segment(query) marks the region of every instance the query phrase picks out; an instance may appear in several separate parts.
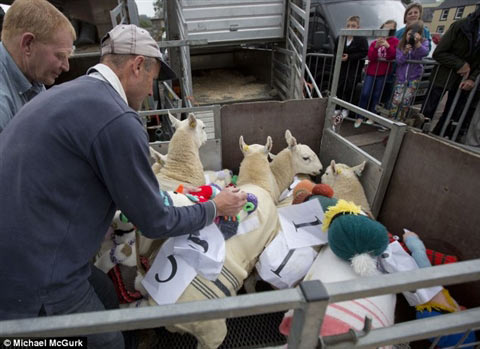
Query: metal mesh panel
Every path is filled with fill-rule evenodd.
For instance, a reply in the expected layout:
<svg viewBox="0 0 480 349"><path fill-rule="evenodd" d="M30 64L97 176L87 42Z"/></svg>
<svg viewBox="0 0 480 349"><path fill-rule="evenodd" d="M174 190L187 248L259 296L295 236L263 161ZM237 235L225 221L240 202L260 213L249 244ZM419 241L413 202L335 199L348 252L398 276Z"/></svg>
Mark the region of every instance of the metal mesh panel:
<svg viewBox="0 0 480 349"><path fill-rule="evenodd" d="M256 348L268 346L285 344L287 340L279 331L279 326L282 320L284 312L279 312L275 313L265 314L227 319L227 324L228 332L224 342L219 349L236 348ZM196 348L197 342L193 336L186 334L171 333L163 328L157 329L157 334L159 341L157 348L165 348L192 349Z"/></svg>

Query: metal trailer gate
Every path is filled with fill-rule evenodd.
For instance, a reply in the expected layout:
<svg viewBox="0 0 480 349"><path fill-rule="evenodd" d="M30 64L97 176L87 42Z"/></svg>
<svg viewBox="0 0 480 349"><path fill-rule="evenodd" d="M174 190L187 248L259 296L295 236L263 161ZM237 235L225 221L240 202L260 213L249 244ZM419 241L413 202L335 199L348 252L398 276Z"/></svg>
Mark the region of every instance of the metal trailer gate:
<svg viewBox="0 0 480 349"><path fill-rule="evenodd" d="M365 320L366 325L363 331L351 331L346 334L320 338L318 336L327 305L331 303L385 294L414 290L418 288L467 282L480 279L480 259L421 269L409 272L392 274L333 283L323 284L318 280L304 282L294 289L271 291L212 300L132 309L124 309L29 319L0 321L0 338L74 336L113 331L152 328L186 322L223 318L227 318L284 311L294 309L292 328L288 341L288 348L373 348L472 330L480 328L480 307L435 317L396 324L390 327L371 330L368 325L370 320Z"/></svg>

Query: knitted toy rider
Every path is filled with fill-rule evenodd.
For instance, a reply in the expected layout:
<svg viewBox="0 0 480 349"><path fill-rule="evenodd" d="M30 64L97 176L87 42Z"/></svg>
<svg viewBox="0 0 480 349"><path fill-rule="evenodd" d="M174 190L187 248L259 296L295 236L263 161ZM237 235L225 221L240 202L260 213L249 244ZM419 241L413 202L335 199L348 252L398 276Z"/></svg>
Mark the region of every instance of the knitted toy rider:
<svg viewBox="0 0 480 349"><path fill-rule="evenodd" d="M375 258L380 255L387 248L389 241L387 229L383 225L363 214L359 206L341 199L339 200L333 198L333 189L326 184L316 185L308 181L301 181L294 190L294 202L301 202L306 198L308 200L317 199L320 203L324 211L324 219L322 227L323 231L328 231L328 243L332 251L340 258L350 262L355 272L361 275L372 275L377 268ZM314 195L313 191L324 195Z"/></svg>
<svg viewBox="0 0 480 349"><path fill-rule="evenodd" d="M222 233L226 241L237 233L239 222L255 211L258 206L257 197L253 194L247 192L247 201L243 208L238 215L234 217L226 216L220 216L216 217L215 222ZM188 198L194 202L204 202L214 198L221 190L217 185L212 183L212 184L197 187L198 191L191 191L185 194ZM185 189L181 185L177 188L176 192L182 193Z"/></svg>

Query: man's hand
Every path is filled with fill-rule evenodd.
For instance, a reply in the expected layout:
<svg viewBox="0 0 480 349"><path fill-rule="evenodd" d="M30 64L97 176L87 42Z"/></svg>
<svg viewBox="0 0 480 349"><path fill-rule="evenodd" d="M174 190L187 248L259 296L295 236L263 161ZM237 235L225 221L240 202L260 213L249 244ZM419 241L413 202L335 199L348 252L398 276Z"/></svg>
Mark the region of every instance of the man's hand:
<svg viewBox="0 0 480 349"><path fill-rule="evenodd" d="M342 56L342 61L347 61L348 59L348 54L345 54L345 52Z"/></svg>
<svg viewBox="0 0 480 349"><path fill-rule="evenodd" d="M247 194L239 189L235 188L228 187L223 190L218 194L217 194L213 200L215 202L217 210L217 216L236 216L240 211L245 204L247 200Z"/></svg>
<svg viewBox="0 0 480 349"><path fill-rule="evenodd" d="M459 86L459 88L463 90L469 91L474 88L475 82L473 80L469 79L462 81Z"/></svg>
<svg viewBox="0 0 480 349"><path fill-rule="evenodd" d="M470 66L466 61L465 63L458 71L457 69L457 73L466 79L468 78L470 71Z"/></svg>

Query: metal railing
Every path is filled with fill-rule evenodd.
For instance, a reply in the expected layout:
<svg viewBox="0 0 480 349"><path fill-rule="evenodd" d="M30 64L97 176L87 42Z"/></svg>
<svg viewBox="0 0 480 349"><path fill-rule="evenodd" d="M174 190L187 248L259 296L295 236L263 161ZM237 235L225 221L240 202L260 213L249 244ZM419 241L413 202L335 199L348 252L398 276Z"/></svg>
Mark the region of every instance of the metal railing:
<svg viewBox="0 0 480 349"><path fill-rule="evenodd" d="M325 284L317 280L304 282L298 288L210 300L132 309L123 309L28 319L0 321L0 337L33 337L74 336L114 331L153 328L187 322L252 315L294 309L292 327L288 341L288 348L371 348L386 345L396 344L472 330L480 327L480 307L426 319L416 320L396 324L390 327L370 330L367 322L366 331L351 331L349 335L324 337L319 337L320 329L328 304L361 298L413 290L426 287L455 284L480 280L480 259L398 273Z"/></svg>

